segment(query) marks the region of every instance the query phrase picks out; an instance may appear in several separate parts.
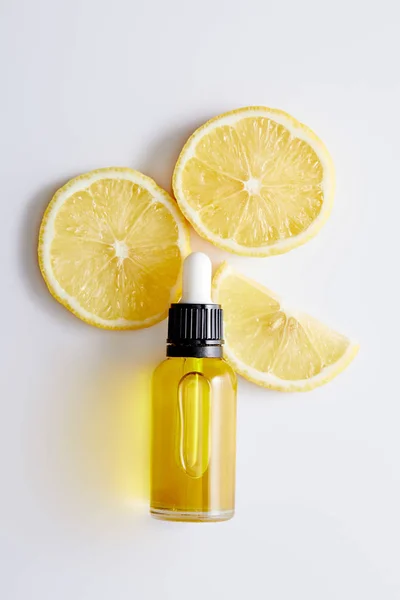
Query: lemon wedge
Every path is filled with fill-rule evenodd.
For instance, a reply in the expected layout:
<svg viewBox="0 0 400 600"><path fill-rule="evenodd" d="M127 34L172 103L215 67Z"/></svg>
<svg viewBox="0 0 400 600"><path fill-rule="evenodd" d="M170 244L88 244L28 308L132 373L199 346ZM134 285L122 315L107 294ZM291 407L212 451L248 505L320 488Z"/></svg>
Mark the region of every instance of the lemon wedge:
<svg viewBox="0 0 400 600"><path fill-rule="evenodd" d="M213 301L222 305L224 312L225 357L235 370L245 378L257 384L271 389L283 391L307 391L328 382L345 369L357 353L359 346L348 338L334 331L315 319L301 312L286 310L276 295L256 282L246 278L224 263L215 274L213 281Z"/></svg>
<svg viewBox="0 0 400 600"><path fill-rule="evenodd" d="M226 113L211 120L197 130L186 143L176 165L173 178L174 193L182 212L200 235L221 248L241 255L266 256L286 252L306 242L318 232L330 214L334 191L334 168L326 147L313 131L283 111L261 107L248 107Z"/></svg>
<svg viewBox="0 0 400 600"><path fill-rule="evenodd" d="M180 292L180 276L183 260L189 251L189 235L187 226L173 199L151 179L136 171L126 168L107 168L90 172L73 179L56 192L44 215L40 229L38 253L41 272L52 295L79 318L94 326L111 329L135 329L150 326L165 318L170 303L178 299Z"/></svg>

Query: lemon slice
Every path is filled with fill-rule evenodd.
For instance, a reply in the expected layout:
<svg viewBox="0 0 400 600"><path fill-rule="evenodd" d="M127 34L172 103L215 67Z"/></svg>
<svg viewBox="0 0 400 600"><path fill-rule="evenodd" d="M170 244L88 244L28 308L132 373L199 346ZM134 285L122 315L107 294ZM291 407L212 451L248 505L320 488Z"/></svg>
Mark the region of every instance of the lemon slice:
<svg viewBox="0 0 400 600"><path fill-rule="evenodd" d="M283 391L306 391L327 383L342 371L350 363L357 353L358 345L346 337L334 331L315 319L305 314L286 310L277 296L267 289L255 282L242 276L224 262L213 278L213 301L222 304L224 311L225 339L225 356L236 371L247 379L259 385L272 389Z"/></svg>
<svg viewBox="0 0 400 600"><path fill-rule="evenodd" d="M81 319L95 326L110 329L135 329L152 325L165 318L170 303L178 298L180 291L180 275L183 259L189 251L189 233L184 220L172 198L151 179L136 171L125 168L107 168L90 172L73 179L56 192L45 213L40 230L38 251L40 268L51 294L68 309Z"/></svg>
<svg viewBox="0 0 400 600"><path fill-rule="evenodd" d="M283 253L304 243L318 232L330 213L334 190L334 168L330 157L324 145L310 129L282 111L263 107L248 107L223 114L206 123L194 133L183 148L174 171L173 181L174 193L182 211L199 234L221 248L243 255L264 256Z"/></svg>

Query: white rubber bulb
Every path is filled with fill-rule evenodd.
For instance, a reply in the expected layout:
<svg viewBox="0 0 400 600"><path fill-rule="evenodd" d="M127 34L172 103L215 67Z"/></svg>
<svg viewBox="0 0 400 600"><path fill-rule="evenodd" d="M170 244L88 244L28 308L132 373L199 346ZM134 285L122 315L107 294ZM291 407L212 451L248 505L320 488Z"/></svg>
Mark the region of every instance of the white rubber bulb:
<svg viewBox="0 0 400 600"><path fill-rule="evenodd" d="M212 262L206 254L199 252L194 252L187 256L183 265L183 287L181 303L186 304L212 304L211 295Z"/></svg>

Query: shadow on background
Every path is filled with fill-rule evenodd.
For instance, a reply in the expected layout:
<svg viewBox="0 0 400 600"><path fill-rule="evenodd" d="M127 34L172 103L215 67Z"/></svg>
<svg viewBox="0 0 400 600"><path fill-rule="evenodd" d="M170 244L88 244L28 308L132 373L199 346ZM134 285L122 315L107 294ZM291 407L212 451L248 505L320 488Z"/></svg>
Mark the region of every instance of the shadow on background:
<svg viewBox="0 0 400 600"><path fill-rule="evenodd" d="M150 141L147 152L144 157L137 165L133 165L133 168L137 169L154 179L157 183L172 195L172 177L175 165L182 149L184 145L193 132L202 124L210 118L210 115L205 115L204 118L197 119L178 128L175 128L162 136Z"/></svg>
<svg viewBox="0 0 400 600"><path fill-rule="evenodd" d="M40 225L46 209L56 191L66 183L74 175L71 175L44 186L34 194L28 204L22 220L19 237L18 262L21 280L27 286L27 293L35 299L40 307L45 309L48 315L53 318L57 318L62 321L68 321L71 325L76 321L75 317L52 298L41 275L38 262L38 242Z"/></svg>
<svg viewBox="0 0 400 600"><path fill-rule="evenodd" d="M77 423L73 418L71 424L71 432L78 424L74 464L80 464L81 482L91 478L97 489L103 488L104 495L112 501L139 508L147 504L149 496L151 379L154 364L127 365L107 364L84 391L84 404L86 408Z"/></svg>

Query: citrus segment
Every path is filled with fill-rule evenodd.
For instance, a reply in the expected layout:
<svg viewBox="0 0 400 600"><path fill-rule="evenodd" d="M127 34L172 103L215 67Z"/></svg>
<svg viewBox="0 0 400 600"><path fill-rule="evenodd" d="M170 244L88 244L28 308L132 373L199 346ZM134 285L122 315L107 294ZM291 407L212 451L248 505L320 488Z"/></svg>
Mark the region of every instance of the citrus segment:
<svg viewBox="0 0 400 600"><path fill-rule="evenodd" d="M351 362L358 350L358 346L345 336L334 331L314 318L298 311L289 311L284 308L276 295L259 284L244 277L225 264L215 274L213 282L213 300L221 304L224 310L225 340L225 356L238 373L257 384L273 389L285 391L300 391L309 390L329 381L339 373Z"/></svg>

